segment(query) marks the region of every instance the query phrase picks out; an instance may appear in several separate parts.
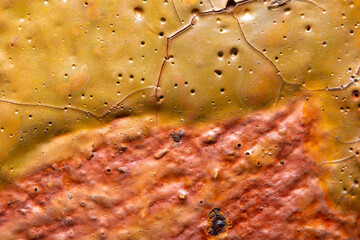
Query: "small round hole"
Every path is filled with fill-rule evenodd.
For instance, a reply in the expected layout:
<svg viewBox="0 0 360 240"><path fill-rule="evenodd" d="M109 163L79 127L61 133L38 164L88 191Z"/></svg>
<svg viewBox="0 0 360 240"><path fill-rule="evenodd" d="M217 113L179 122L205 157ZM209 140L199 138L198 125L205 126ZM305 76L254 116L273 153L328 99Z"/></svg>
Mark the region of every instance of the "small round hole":
<svg viewBox="0 0 360 240"><path fill-rule="evenodd" d="M352 93L352 96L353 100L357 100L356 101L360 99L360 92L358 90L354 90Z"/></svg>
<svg viewBox="0 0 360 240"><path fill-rule="evenodd" d="M238 55L238 49L237 48L233 48L230 50L230 54L234 57Z"/></svg>
<svg viewBox="0 0 360 240"><path fill-rule="evenodd" d="M140 19L143 18L143 9L140 7L136 7L134 10L134 14L136 18Z"/></svg>
<svg viewBox="0 0 360 240"><path fill-rule="evenodd" d="M222 75L222 71L220 70L215 70L214 72L220 77Z"/></svg>
<svg viewBox="0 0 360 240"><path fill-rule="evenodd" d="M195 15L199 13L201 11L199 9L195 8L192 10L192 14Z"/></svg>

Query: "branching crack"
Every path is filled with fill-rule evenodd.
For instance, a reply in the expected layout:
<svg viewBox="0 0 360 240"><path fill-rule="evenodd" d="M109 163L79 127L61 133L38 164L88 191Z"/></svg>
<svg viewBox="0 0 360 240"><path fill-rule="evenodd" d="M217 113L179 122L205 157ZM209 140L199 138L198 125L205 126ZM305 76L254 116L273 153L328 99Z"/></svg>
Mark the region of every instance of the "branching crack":
<svg viewBox="0 0 360 240"><path fill-rule="evenodd" d="M156 90L156 86L151 86L143 88L142 88L134 91L130 93L126 96L119 102L113 107L109 109L106 113L99 117L101 119L103 119L110 115L110 114L115 111L114 110L118 108L122 105L124 101L133 95L140 92L145 90L155 88Z"/></svg>
<svg viewBox="0 0 360 240"><path fill-rule="evenodd" d="M270 62L273 66L276 69L277 73L284 83L285 82L286 82L281 75L280 71L279 70L271 59L270 59L264 54L253 46L250 42L246 37L242 29L241 25L239 21L235 16L233 12L234 11L231 11L234 18L236 19L241 33L248 45L254 50L260 54ZM277 8L287 4L288 3L292 1L290 0L270 0L268 8L270 9ZM355 81L356 80L351 80L347 85L338 87L331 88L327 88L312 90L315 91L323 91L325 90L330 91L334 91L343 90L351 86ZM327 10L314 2L310 0L295 0L298 1L306 2L310 3L324 11L326 11ZM236 7L240 5L253 2L259 0L242 0L244 1L240 1L234 6ZM357 76L360 72L360 66L356 74ZM302 85L300 84L293 84L296 85Z"/></svg>
<svg viewBox="0 0 360 240"><path fill-rule="evenodd" d="M166 43L165 56L162 63L158 77L157 83L155 87L155 91L154 96L157 102L158 103L161 101L161 97L158 94L161 84L161 79L163 72L164 69L168 60L170 59L169 52L170 41L174 39L188 30L195 25L194 21L197 17L209 14L215 14L220 13L225 11L229 11L225 8L223 9L217 10L213 10L197 13L192 17L190 23L186 26L173 34L173 35L166 37ZM158 104L157 104L155 112L156 124L157 126L157 119L159 104Z"/></svg>
<svg viewBox="0 0 360 240"><path fill-rule="evenodd" d="M191 28L195 25L194 21L197 17L209 14L216 14L221 13L226 11L232 15L236 21L238 25L241 34L248 46L259 54L271 64L276 71L277 74L284 84L286 82L282 77L281 73L272 60L250 43L243 31L240 23L233 12L234 9L239 6L244 4L253 2L259 0L242 0L244 1L228 0L225 8L219 10L215 10L215 7L211 0L209 0L210 5L212 6L212 10L197 13L192 17L190 22L188 25L176 32L172 35L166 37L166 54L163 61L160 69L160 73L159 73L154 95L157 102L159 103L161 99L158 93L161 86L161 79L166 63L169 59L169 51L170 41L174 39L185 32ZM290 2L292 0L272 0L269 4L268 8L274 8L282 6ZM326 10L310 0L297 0L299 1L303 1L311 3L324 10ZM174 8L179 19L181 20L173 0ZM156 123L157 121L158 104L156 110ZM302 85L300 84L294 84L292 85Z"/></svg>
<svg viewBox="0 0 360 240"><path fill-rule="evenodd" d="M170 59L169 52L170 41L174 39L188 30L195 25L194 21L197 17L210 14L215 14L220 13L226 11L228 11L227 8L223 8L225 9L217 10L212 10L199 13L195 14L191 19L190 23L188 25L176 32L172 35L168 37L166 37L166 46L165 55L160 71L155 91L155 97L157 101L159 101L158 90L160 87L162 73L167 61Z"/></svg>
<svg viewBox="0 0 360 240"><path fill-rule="evenodd" d="M160 70L157 81L156 86L151 86L144 88L136 90L130 93L119 102L113 107L107 110L105 114L98 116L91 112L72 107L68 107L66 108L81 113L86 114L99 120L103 119L113 112L123 104L123 102L134 94L147 89L155 89L154 96L157 102L161 100L158 94L159 90L161 86L161 78L165 67L170 58L169 51L170 41L174 39L185 32L191 28L195 25L194 20L198 17L209 14L218 14L226 11L231 14L236 20L241 34L248 45L251 48L258 53L264 58L272 65L283 82L285 82L278 69L274 63L264 54L253 46L246 37L242 29L241 25L239 21L235 16L233 12L234 8L247 3L253 2L259 0L244 0L240 1L232 0L228 0L225 8L219 10L215 10L215 6L211 0L208 0L212 8L212 10L196 13L191 19L190 23L186 26L181 29L170 36L166 36L166 45L165 54ZM64 108L41 104L33 104L19 103L12 101L8 100L0 99L0 101L12 104L27 106L31 106L38 107L38 106L55 109L64 110ZM292 0L270 0L268 9L280 7L290 2ZM352 81L344 87L331 88L323 89L321 90L342 90L350 86L355 81ZM174 0L171 0L176 14L181 23L183 24L174 2ZM324 10L326 10L314 2L310 0L296 0L299 1L308 2ZM147 28L155 34L158 33L145 21L143 21ZM356 75L358 75L360 71L360 67L359 69ZM158 106L157 104L156 113L158 110Z"/></svg>

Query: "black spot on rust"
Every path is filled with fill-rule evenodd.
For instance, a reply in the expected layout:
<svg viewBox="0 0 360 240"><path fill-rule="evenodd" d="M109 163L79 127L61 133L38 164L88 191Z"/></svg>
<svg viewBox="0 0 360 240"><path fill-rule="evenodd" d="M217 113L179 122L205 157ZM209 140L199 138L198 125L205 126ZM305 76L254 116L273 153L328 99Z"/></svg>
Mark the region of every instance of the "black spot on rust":
<svg viewBox="0 0 360 240"><path fill-rule="evenodd" d="M219 235L227 232L227 231L231 226L231 225L225 215L220 208L215 208L209 213L208 218L208 226L206 229L206 234L212 237L215 237Z"/></svg>
<svg viewBox="0 0 360 240"><path fill-rule="evenodd" d="M182 138L183 140L184 135L184 131L180 130L179 130L175 132L172 132L169 137L171 137L173 141L177 143L181 142Z"/></svg>

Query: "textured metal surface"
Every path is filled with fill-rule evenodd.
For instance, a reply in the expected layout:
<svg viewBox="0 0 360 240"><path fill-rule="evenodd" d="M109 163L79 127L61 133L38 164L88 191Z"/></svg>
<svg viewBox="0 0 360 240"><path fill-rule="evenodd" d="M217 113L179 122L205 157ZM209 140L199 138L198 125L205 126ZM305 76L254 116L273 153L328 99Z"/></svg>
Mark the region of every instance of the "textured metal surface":
<svg viewBox="0 0 360 240"><path fill-rule="evenodd" d="M204 239L208 238L253 239L358 239L359 184L360 90L358 84L360 45L360 2L345 0L226 1L222 0L143 0L115 1L111 0L55 1L0 0L0 142L2 218L2 238L57 239L79 238L140 239ZM81 205L84 200L92 202L90 209ZM98 194L108 206L96 203ZM57 204L70 194L74 197Z"/></svg>

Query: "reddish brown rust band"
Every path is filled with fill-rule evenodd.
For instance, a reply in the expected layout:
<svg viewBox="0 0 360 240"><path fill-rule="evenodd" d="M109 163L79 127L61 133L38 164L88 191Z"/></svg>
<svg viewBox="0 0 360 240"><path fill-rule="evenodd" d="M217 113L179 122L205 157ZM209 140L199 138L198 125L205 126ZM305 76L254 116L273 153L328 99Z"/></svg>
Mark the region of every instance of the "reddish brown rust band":
<svg viewBox="0 0 360 240"><path fill-rule="evenodd" d="M23 179L17 179L0 192L1 205L0 212L0 239L127 239L207 239L208 221L210 211L217 208L226 216L220 224L227 224L227 239L355 239L360 237L360 233L354 225L360 226L358 215L344 217L323 200L323 192L318 183L319 165L309 158L305 146L305 136L309 134L312 122L303 118L301 105L297 104L275 112L268 111L255 113L244 118L200 127L185 127L178 129L167 127L153 128L139 137L118 142L112 142L101 146L88 158L80 157L55 163ZM131 119L115 121L131 124ZM104 142L109 137L105 135Z"/></svg>

